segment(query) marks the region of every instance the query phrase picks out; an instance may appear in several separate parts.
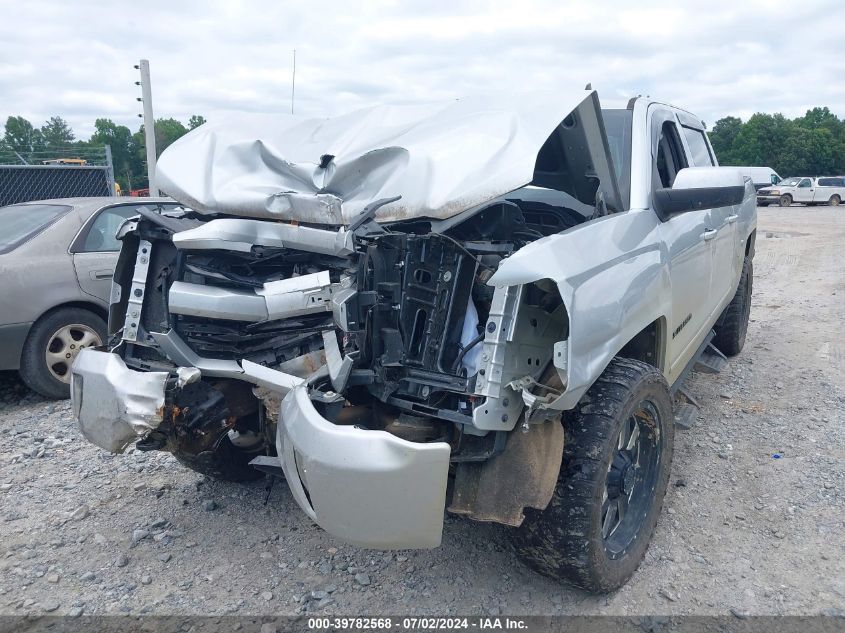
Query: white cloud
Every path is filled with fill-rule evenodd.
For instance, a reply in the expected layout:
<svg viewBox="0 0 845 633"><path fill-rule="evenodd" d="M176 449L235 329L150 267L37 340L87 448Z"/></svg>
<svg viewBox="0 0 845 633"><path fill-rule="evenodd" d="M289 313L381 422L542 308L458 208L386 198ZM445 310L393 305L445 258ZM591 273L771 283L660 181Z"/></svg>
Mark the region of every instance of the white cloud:
<svg viewBox="0 0 845 633"><path fill-rule="evenodd" d="M718 0L707 3L595 1L577 3L386 0L358 3L231 2L227 0L168 2L161 0L100 2L55 0L0 1L0 117L19 113L38 125L51 115L63 115L83 139L91 133L94 119L105 116L134 129L139 125L135 64L142 56L151 59L155 116L185 119L196 112L210 119L237 112L286 113L290 108L291 49L297 48L297 113L333 114L364 105L450 98L473 92L548 90L591 82L605 101L622 102L632 94L649 94L694 111L711 124L724 115L748 116L757 110L797 116L812 106L825 105L845 117L845 63L836 29L823 28L840 9L836 0L806 0L797 13L783 2Z"/></svg>

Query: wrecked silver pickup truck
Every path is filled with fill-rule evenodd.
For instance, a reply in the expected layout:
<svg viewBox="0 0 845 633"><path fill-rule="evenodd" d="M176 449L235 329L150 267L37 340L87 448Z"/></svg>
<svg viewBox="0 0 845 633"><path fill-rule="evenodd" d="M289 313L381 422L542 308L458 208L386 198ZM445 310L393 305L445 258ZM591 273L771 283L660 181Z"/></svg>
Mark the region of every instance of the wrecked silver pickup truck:
<svg viewBox="0 0 845 633"><path fill-rule="evenodd" d="M240 481L282 471L293 496L306 514L334 536L365 548L425 548L440 544L444 511L512 526L516 552L538 571L598 592L622 585L641 562L661 509L673 453L673 393L708 343L731 355L742 349L748 320L756 223L754 189L737 171L718 167L701 121L684 111L643 98L632 99L625 109L601 110L597 94L590 90L550 95L461 100L433 106L374 107L327 120L285 116L202 126L168 148L159 162L158 186L193 211L173 214L142 210L117 233L123 244L112 290L108 347L81 352L72 368L72 399L83 435L105 450L168 450L189 467L212 476Z"/></svg>

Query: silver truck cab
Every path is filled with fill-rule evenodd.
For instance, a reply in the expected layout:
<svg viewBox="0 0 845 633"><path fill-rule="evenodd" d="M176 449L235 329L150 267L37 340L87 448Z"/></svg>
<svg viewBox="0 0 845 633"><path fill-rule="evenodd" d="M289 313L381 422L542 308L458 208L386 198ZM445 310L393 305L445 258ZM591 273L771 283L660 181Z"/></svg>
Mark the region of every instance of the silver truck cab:
<svg viewBox="0 0 845 633"><path fill-rule="evenodd" d="M734 169L719 167L700 120L684 110L644 98L632 99L626 108L602 110L594 90L528 97L511 95L432 106L375 108L332 119L280 119L278 133L256 139L256 128L204 125L168 148L158 164L160 187L195 210L181 219L143 213L119 231L124 244L115 274L107 349L83 351L73 365L72 403L85 437L117 453L136 440L139 450L168 450L189 467L223 478L244 479L261 471L283 474L300 508L327 532L359 546L381 548L435 547L441 542L444 511L512 526L522 559L543 573L603 592L625 583L644 555L668 481L674 428L671 395L712 340L727 354L738 353L746 337L756 222L753 184Z"/></svg>

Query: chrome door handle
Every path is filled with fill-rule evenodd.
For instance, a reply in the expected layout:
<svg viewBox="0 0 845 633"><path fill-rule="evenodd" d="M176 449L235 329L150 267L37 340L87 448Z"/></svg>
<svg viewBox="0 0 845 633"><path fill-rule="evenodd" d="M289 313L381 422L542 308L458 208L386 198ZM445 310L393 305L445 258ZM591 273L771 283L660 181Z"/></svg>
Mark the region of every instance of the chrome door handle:
<svg viewBox="0 0 845 633"><path fill-rule="evenodd" d="M704 241L709 241L711 240L717 235L718 231L714 229L710 229L701 234L701 238L702 237Z"/></svg>
<svg viewBox="0 0 845 633"><path fill-rule="evenodd" d="M90 272L90 277L95 280L104 279L110 279L113 277L114 271L110 269L105 270L99 270Z"/></svg>
<svg viewBox="0 0 845 633"><path fill-rule="evenodd" d="M739 215L735 214L727 217L727 223L733 223L737 221Z"/></svg>

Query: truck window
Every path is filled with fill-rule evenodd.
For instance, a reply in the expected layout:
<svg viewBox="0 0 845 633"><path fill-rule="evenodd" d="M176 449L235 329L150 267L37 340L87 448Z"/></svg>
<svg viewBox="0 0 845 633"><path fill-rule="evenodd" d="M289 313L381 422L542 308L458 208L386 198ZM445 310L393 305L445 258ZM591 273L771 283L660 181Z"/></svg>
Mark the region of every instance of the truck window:
<svg viewBox="0 0 845 633"><path fill-rule="evenodd" d="M703 131L683 125L682 129L690 149L692 161L694 166L713 166L714 162L706 141Z"/></svg>
<svg viewBox="0 0 845 633"><path fill-rule="evenodd" d="M671 188L678 171L688 166L687 160L680 139L676 125L671 121L665 121L662 125L656 160L656 168L663 188Z"/></svg>
<svg viewBox="0 0 845 633"><path fill-rule="evenodd" d="M625 109L603 109L602 111L608 143L614 167L621 196L625 207L629 207L630 189L631 138L632 134L632 111Z"/></svg>
<svg viewBox="0 0 845 633"><path fill-rule="evenodd" d="M812 184L810 180L811 179L805 178L800 181L800 182L798 186L800 188L807 188L811 187Z"/></svg>

